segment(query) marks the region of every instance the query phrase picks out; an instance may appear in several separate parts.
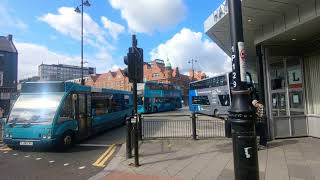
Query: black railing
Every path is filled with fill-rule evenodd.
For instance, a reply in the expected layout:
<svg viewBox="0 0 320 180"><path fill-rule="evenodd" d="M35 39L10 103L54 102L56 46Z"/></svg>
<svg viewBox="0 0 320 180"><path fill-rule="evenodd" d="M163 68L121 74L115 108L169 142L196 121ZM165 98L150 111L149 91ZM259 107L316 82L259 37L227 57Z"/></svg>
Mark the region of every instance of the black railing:
<svg viewBox="0 0 320 180"><path fill-rule="evenodd" d="M147 115L142 117L141 121L142 135L142 139L170 138L194 138L192 139L206 138L225 137L225 124L224 120L202 115L198 115L194 116L196 123L196 131L193 131L192 119L192 115L173 115L161 116L151 115Z"/></svg>

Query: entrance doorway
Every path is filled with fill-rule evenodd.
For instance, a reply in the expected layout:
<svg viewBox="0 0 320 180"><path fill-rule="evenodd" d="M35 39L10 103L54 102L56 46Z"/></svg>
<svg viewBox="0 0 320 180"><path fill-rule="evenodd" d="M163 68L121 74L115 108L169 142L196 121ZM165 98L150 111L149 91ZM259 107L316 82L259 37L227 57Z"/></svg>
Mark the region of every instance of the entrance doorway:
<svg viewBox="0 0 320 180"><path fill-rule="evenodd" d="M307 134L307 126L305 112L305 100L304 96L303 75L303 62L301 58L297 57L272 57L269 62L269 81L269 92L268 94L270 102L269 106L271 109L271 117L274 123L274 132L275 138L287 137L306 136Z"/></svg>

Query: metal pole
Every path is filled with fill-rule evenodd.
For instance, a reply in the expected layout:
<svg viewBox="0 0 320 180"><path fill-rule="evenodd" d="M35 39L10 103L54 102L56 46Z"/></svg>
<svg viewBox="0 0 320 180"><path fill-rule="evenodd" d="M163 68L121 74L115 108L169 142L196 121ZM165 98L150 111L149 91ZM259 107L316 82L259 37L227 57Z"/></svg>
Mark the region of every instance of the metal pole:
<svg viewBox="0 0 320 180"><path fill-rule="evenodd" d="M197 140L196 127L196 119L195 112L192 112L191 121L192 119L192 136L193 140Z"/></svg>
<svg viewBox="0 0 320 180"><path fill-rule="evenodd" d="M192 81L194 81L194 64L193 66L194 60L192 58L192 69L193 73L192 77Z"/></svg>
<svg viewBox="0 0 320 180"><path fill-rule="evenodd" d="M258 158L254 117L254 111L252 105L251 106L250 92L247 87L246 82L246 76L244 43L241 4L241 0L228 0L229 15L232 46L232 84L233 84L231 93L232 95L232 102L229 115L232 125L232 134L233 148L234 166L235 180L258 180L259 178Z"/></svg>
<svg viewBox="0 0 320 180"><path fill-rule="evenodd" d="M83 66L83 13L84 7L83 9L84 3L83 5L83 0L82 0L81 7L82 8L81 13L81 85L84 85L84 81Z"/></svg>
<svg viewBox="0 0 320 180"><path fill-rule="evenodd" d="M135 124L133 127L133 135L134 151L134 161L135 167L138 167L139 165L139 151L138 147L139 149L138 145L139 147L138 140L138 133L137 124L137 120Z"/></svg>
<svg viewBox="0 0 320 180"><path fill-rule="evenodd" d="M127 130L126 145L126 157L127 159L132 158L132 130L131 117L128 117L126 122L127 126Z"/></svg>
<svg viewBox="0 0 320 180"><path fill-rule="evenodd" d="M138 131L139 139L141 142L142 138L142 125L143 117L142 119L141 114L138 114L137 118L138 116Z"/></svg>

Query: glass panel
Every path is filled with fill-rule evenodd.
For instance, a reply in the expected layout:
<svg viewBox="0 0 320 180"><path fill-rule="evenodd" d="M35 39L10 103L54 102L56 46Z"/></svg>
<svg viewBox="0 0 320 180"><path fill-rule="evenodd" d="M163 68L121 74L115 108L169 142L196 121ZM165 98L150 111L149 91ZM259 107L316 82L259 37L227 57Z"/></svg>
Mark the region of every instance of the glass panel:
<svg viewBox="0 0 320 180"><path fill-rule="evenodd" d="M285 93L273 93L272 96L272 110L273 116L285 116L289 114L287 114L286 101L286 97Z"/></svg>
<svg viewBox="0 0 320 180"><path fill-rule="evenodd" d="M55 115L63 95L63 94L58 93L60 94L36 94L20 95L20 96L16 102L12 110L9 118L8 123L51 123Z"/></svg>
<svg viewBox="0 0 320 180"><path fill-rule="evenodd" d="M284 65L285 64L281 63L270 64L270 71L271 85L271 89L274 90L284 89L285 87L285 74Z"/></svg>

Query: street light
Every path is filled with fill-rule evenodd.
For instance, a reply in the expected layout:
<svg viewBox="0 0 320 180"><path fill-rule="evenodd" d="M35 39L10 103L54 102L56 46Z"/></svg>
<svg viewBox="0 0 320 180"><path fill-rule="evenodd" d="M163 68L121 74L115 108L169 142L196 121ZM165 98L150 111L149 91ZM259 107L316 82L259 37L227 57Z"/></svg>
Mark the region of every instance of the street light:
<svg viewBox="0 0 320 180"><path fill-rule="evenodd" d="M81 13L81 85L84 85L83 64L84 64L83 59L83 18L84 6L90 7L91 5L88 0L86 0L84 3L84 0L81 0L81 4L76 7L74 11L78 13ZM81 7L81 11L80 9L79 7Z"/></svg>
<svg viewBox="0 0 320 180"><path fill-rule="evenodd" d="M194 63L195 63L198 61L193 59L190 61L189 59L188 63L190 64L191 62L192 66L192 81L194 81Z"/></svg>

